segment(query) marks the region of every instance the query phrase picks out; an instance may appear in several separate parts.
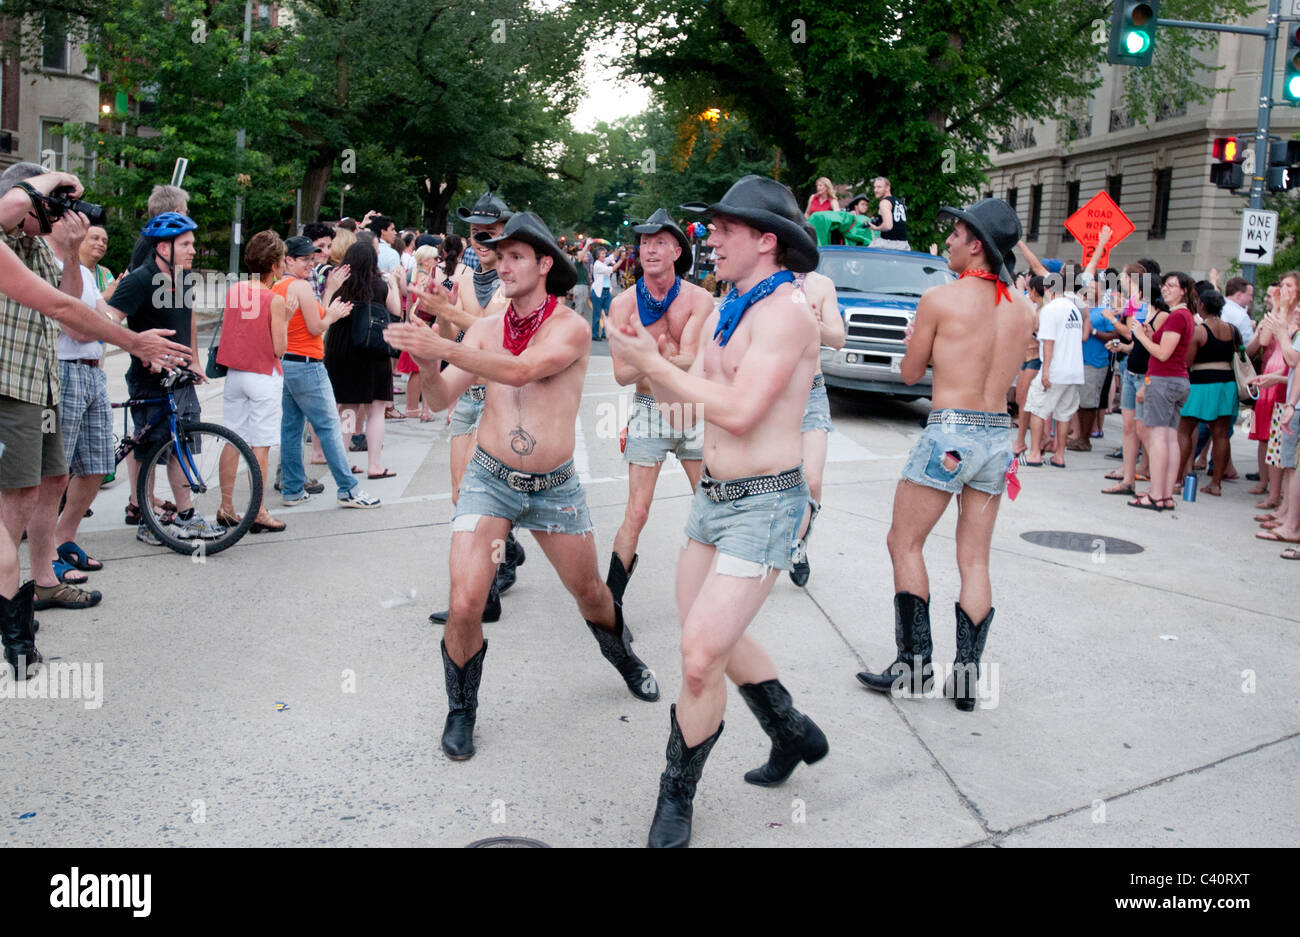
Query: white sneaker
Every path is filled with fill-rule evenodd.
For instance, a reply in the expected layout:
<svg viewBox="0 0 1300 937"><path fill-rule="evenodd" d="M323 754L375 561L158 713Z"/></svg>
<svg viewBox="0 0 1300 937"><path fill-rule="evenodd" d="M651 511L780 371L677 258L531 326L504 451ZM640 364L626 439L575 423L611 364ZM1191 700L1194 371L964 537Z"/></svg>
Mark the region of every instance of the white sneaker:
<svg viewBox="0 0 1300 937"><path fill-rule="evenodd" d="M175 519L168 527L169 533L181 540L212 540L222 536L226 533L226 527L211 524L200 514L196 512L187 520L183 519L178 513Z"/></svg>
<svg viewBox="0 0 1300 937"><path fill-rule="evenodd" d="M311 495L304 490L302 494L296 498L291 499L283 496L281 500L284 506L289 507L300 505L311 501Z"/></svg>
<svg viewBox="0 0 1300 937"><path fill-rule="evenodd" d="M380 499L366 492L358 486L352 489L347 495L338 497L338 506L343 507L368 509L379 507L381 503Z"/></svg>

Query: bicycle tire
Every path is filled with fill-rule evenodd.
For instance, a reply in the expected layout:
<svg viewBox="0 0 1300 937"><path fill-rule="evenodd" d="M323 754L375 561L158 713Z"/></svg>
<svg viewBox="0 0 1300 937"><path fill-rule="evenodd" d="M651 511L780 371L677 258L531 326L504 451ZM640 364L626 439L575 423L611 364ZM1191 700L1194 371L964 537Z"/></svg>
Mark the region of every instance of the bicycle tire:
<svg viewBox="0 0 1300 937"><path fill-rule="evenodd" d="M234 446L248 479L247 498L234 505L241 518L239 525L225 528L224 534L212 539L183 539L176 536L161 522L153 505L156 468L170 458L175 448L171 436L166 437L151 447L141 464L137 484L137 502L141 507L141 518L161 543L175 552L191 556L216 554L236 544L254 523L262 497L264 482L260 468L251 448L243 438L227 428L218 424L196 422L179 424L177 433L184 440L200 435L215 437L213 444L220 440L223 445L207 453L199 452L199 457L217 453L226 445ZM219 478L215 478L217 464L214 460L207 473L206 490L220 492Z"/></svg>

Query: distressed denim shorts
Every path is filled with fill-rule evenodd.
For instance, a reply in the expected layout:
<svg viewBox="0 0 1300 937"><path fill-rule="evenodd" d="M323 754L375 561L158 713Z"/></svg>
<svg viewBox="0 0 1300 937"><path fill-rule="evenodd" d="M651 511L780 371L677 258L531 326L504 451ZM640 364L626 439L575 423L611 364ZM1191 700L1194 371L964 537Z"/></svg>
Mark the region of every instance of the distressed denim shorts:
<svg viewBox="0 0 1300 937"><path fill-rule="evenodd" d="M817 374L814 379L802 421L801 432L807 432L817 430L829 433L833 431L828 397L823 375Z"/></svg>
<svg viewBox="0 0 1300 937"><path fill-rule="evenodd" d="M940 410L932 412L932 419L938 414L938 421L929 423L911 452L901 475L903 480L958 495L965 485L994 496L1003 494L1006 484L1005 475L1013 459L1013 434L1006 414L986 414L978 411L958 410ZM956 422L959 418L980 421L981 417L1006 425L982 425ZM954 420L943 420L944 414L954 414Z"/></svg>
<svg viewBox="0 0 1300 937"><path fill-rule="evenodd" d="M697 421L692 428L682 431L677 430L661 412L651 396L636 393L630 414L627 429L626 444L623 453L625 461L632 464L651 466L663 463L670 452L679 460L702 460L703 421Z"/></svg>
<svg viewBox="0 0 1300 937"><path fill-rule="evenodd" d="M576 473L558 487L539 492L519 492L486 471L476 462L471 460L464 476L451 526L452 530L473 530L479 516L505 517L516 526L540 532L581 535L593 531L584 489ZM556 471L571 465L571 460Z"/></svg>
<svg viewBox="0 0 1300 937"><path fill-rule="evenodd" d="M778 492L748 495L731 501L714 502L708 498L702 489L697 489L685 529L688 538L716 548L719 555L718 572L729 572L737 569L734 563L728 565L723 558L728 557L763 568L752 572L736 572L737 575L764 575L769 569L788 570L792 568L799 527L812 498L805 481L794 487ZM711 478L705 469L702 480Z"/></svg>
<svg viewBox="0 0 1300 937"><path fill-rule="evenodd" d="M475 432L485 405L485 395L475 398L473 388L465 391L458 399L450 416L450 433L451 437L466 435Z"/></svg>

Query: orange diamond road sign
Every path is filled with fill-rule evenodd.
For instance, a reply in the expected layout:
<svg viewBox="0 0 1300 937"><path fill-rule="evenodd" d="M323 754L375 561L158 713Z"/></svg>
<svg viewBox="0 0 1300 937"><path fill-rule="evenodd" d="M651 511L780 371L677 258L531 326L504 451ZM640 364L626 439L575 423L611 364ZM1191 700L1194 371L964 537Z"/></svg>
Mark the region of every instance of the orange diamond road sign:
<svg viewBox="0 0 1300 937"><path fill-rule="evenodd" d="M1109 225L1112 233L1096 266L1102 268L1109 266L1109 253L1112 248L1135 230L1134 224L1120 209L1107 192L1101 191L1091 198L1088 202L1065 221L1065 227L1082 246L1081 264L1087 266L1095 249L1102 226Z"/></svg>

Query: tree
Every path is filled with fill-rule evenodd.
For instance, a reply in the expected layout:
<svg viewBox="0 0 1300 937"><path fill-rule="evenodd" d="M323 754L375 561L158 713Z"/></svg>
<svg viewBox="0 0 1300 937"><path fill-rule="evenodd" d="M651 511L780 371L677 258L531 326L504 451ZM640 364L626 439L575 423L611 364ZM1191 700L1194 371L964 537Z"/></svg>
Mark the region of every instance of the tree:
<svg viewBox="0 0 1300 937"><path fill-rule="evenodd" d="M680 117L713 111L742 117L759 142L780 148L783 169L774 173L804 197L821 174L852 184L883 173L907 199L918 243L932 238L937 207L978 189L988 165L987 151L1018 120L1064 115L1068 102L1090 95L1100 79L1111 4L1097 0L715 0L702 4L685 0L609 0L601 20L601 34L626 36L625 22L635 22L622 61L625 72L657 87L670 113ZM1135 115L1152 112L1162 101L1202 98L1213 92L1199 83L1207 69L1190 53L1214 44L1215 36L1168 29L1160 31L1156 67L1130 70L1130 108ZM1248 0L1166 0L1164 16L1213 20L1243 16L1251 7Z"/></svg>

